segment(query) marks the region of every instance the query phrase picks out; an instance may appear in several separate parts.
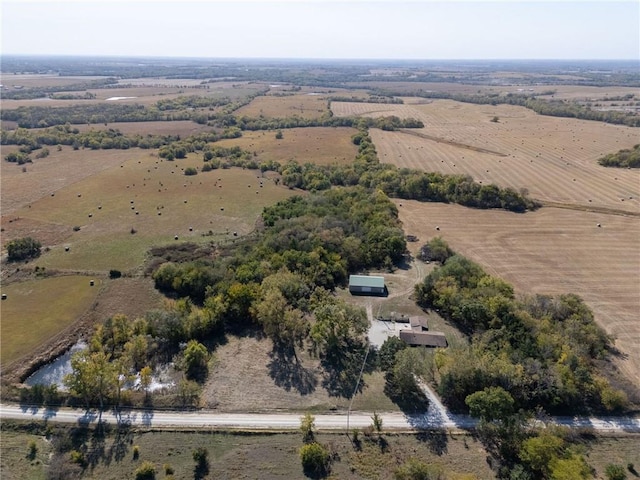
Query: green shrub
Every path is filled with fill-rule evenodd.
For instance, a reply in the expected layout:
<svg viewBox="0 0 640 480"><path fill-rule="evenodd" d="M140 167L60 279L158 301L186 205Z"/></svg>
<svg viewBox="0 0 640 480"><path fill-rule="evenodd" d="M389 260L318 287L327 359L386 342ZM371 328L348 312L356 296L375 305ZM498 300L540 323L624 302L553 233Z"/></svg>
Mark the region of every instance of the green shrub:
<svg viewBox="0 0 640 480"><path fill-rule="evenodd" d="M27 457L29 460L33 460L36 458L37 450L37 445L34 439L28 442L28 450Z"/></svg>
<svg viewBox="0 0 640 480"><path fill-rule="evenodd" d="M608 464L605 468L605 475L608 480L624 480L627 478L625 470L623 466L614 464Z"/></svg>
<svg viewBox="0 0 640 480"><path fill-rule="evenodd" d="M305 474L311 476L319 476L326 475L329 470L330 454L326 447L316 442L314 442L302 446L300 450L300 455L301 461Z"/></svg>
<svg viewBox="0 0 640 480"><path fill-rule="evenodd" d="M19 261L37 257L40 255L41 243L38 241L30 237L26 237L24 238L16 239L7 243L8 261Z"/></svg>
<svg viewBox="0 0 640 480"><path fill-rule="evenodd" d="M153 463L148 461L145 461L136 469L135 474L135 480L154 480L156 474L155 467Z"/></svg>
<svg viewBox="0 0 640 480"><path fill-rule="evenodd" d="M86 460L83 452L78 451L73 449L70 453L70 459L72 463L79 464L77 465L83 466L86 464Z"/></svg>
<svg viewBox="0 0 640 480"><path fill-rule="evenodd" d="M198 172L196 168L192 167L187 167L184 171L184 175L190 176L197 175Z"/></svg>

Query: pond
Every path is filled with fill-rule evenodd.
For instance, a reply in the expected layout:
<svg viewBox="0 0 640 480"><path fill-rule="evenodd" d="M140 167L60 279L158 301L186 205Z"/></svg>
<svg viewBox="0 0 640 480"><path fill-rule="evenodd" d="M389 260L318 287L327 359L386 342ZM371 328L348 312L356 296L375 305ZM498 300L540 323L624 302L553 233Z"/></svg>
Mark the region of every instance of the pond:
<svg viewBox="0 0 640 480"><path fill-rule="evenodd" d="M59 390L66 390L63 383L64 376L72 372L71 363L71 357L73 353L83 350L87 348L87 343L82 340L80 340L67 351L58 357L53 361L43 366L25 380L25 384L29 386L33 386L37 384L48 386L56 384ZM152 380L148 391L156 391L175 386L175 382L171 379L174 368L172 364L161 366L152 376ZM125 386L125 388L135 390L140 388L140 377L138 373L131 383Z"/></svg>
<svg viewBox="0 0 640 480"><path fill-rule="evenodd" d="M67 351L58 357L53 361L43 366L26 379L24 383L30 386L40 384L49 386L49 385L57 384L59 389L63 389L63 380L64 376L72 372L70 360L73 353L87 348L86 342L80 340Z"/></svg>

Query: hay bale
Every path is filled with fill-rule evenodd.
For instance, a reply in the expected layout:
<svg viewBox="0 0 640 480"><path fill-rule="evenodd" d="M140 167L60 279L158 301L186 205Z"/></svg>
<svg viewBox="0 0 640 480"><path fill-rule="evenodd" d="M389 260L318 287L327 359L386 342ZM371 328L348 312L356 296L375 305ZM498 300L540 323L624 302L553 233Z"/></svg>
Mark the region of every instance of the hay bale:
<svg viewBox="0 0 640 480"><path fill-rule="evenodd" d="M89 284L91 285L89 286L94 286L95 283L94 280L90 280Z"/></svg>
<svg viewBox="0 0 640 480"><path fill-rule="evenodd" d="M4 294L1 295L1 299L4 300L8 299L7 298L7 294L2 293Z"/></svg>

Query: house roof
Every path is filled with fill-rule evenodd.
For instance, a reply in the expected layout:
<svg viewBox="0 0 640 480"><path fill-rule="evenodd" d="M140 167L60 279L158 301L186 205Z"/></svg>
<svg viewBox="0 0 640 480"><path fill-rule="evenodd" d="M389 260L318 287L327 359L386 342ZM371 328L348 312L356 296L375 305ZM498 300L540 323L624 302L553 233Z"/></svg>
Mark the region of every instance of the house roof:
<svg viewBox="0 0 640 480"><path fill-rule="evenodd" d="M354 286L363 287L380 288L384 289L385 286L384 277L376 276L350 275L349 280L349 285L350 287Z"/></svg>
<svg viewBox="0 0 640 480"><path fill-rule="evenodd" d="M426 317L422 316L411 316L409 320L410 325L412 330L417 331L427 330L428 328L428 322Z"/></svg>
<svg viewBox="0 0 640 480"><path fill-rule="evenodd" d="M418 332L413 330L405 329L399 332L400 338L408 344L413 346L420 345L418 346L441 347L447 347L447 341L443 332Z"/></svg>

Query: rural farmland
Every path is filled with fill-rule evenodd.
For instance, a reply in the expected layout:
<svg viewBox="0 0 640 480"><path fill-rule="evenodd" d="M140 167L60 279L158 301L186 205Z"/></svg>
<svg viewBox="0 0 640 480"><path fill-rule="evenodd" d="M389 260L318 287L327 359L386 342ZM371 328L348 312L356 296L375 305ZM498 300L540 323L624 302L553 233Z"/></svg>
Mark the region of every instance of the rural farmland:
<svg viewBox="0 0 640 480"><path fill-rule="evenodd" d="M143 409L150 419L156 409L300 415L304 448L317 443L311 414L365 412L373 425L349 430L350 444L321 446L345 478L395 478L414 467L418 453L429 449L430 468L474 473L450 478L502 478L513 467L545 479L554 462L571 461L602 472L604 459L592 463L579 446L594 443L587 433L528 424L535 416L629 415L640 407L640 171L631 148L638 143L638 71L622 61L613 77L605 65L576 73L564 64L494 66L495 71L458 65L311 62L307 64L210 62L206 60L100 60L88 70L83 61L59 60L60 75L42 75L39 60L20 60L5 66L14 76L3 73L2 152L0 201L2 224L2 393L9 401L34 406ZM433 417L460 413L481 419L478 440L416 426L418 443L384 429L376 412ZM84 439L51 453L53 468L90 479L113 466L116 475L131 476L127 457L105 460ZM69 375L34 387L30 375L81 341L86 345L67 360ZM171 450L182 479L189 477L203 449L186 452L163 440L158 455L150 456L157 475L162 455ZM299 448L280 439L282 447L263 453L267 463L284 453L295 461L281 471L296 477ZM527 456L529 446L541 439L559 446L540 467ZM127 435L126 455L140 455L132 434L148 449L155 444L135 429L104 434ZM374 274L378 290L350 291L350 278ZM439 341L419 346L397 333L404 327ZM1 463L3 474L26 461L23 454ZM447 467L447 456L471 446L475 450ZM216 462L226 456L231 438L220 442ZM620 168L604 167L597 162L607 154ZM637 457L625 450L615 461L630 463ZM96 465L80 472L90 456ZM233 462L231 478L243 470ZM56 430L56 441L69 433Z"/></svg>

